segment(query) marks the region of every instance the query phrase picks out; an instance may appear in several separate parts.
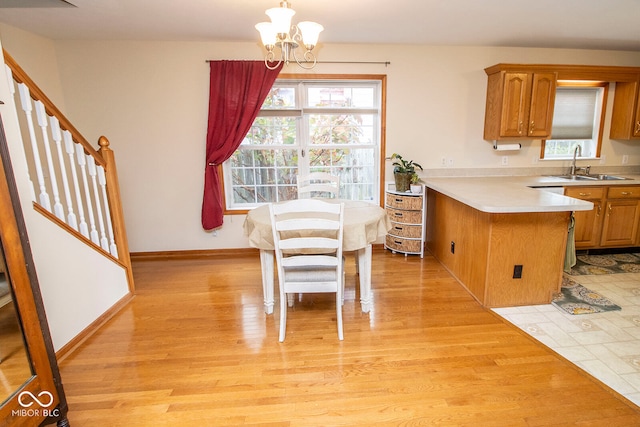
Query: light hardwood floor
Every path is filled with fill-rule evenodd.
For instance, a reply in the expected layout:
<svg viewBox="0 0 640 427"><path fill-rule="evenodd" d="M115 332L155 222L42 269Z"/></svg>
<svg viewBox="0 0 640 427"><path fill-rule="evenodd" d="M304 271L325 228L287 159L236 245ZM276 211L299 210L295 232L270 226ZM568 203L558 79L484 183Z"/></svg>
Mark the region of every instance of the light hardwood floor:
<svg viewBox="0 0 640 427"><path fill-rule="evenodd" d="M353 258L347 257L347 286L344 310L344 342L337 341L333 295L305 295L288 316L286 342L278 343L278 313L265 315L263 309L259 259L255 251L241 257L133 262L138 296L94 335L61 362L61 374L70 406L69 419L72 426L209 426L226 425L317 426L434 425L445 426L640 426L640 413L638 408L489 310L482 308L430 255L406 257L376 248L373 255L372 282L375 306L369 315L360 311Z"/></svg>

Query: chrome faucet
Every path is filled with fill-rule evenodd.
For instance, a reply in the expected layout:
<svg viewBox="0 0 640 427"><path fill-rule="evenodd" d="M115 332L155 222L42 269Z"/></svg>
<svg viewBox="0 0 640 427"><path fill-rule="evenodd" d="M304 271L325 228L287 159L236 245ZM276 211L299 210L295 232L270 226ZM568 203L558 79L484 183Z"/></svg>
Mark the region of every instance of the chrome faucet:
<svg viewBox="0 0 640 427"><path fill-rule="evenodd" d="M576 165L576 160L578 155L578 151L580 153L579 156L582 156L582 150L580 145L576 145L576 146L573 153L573 159L570 171L570 175L575 175L577 170Z"/></svg>

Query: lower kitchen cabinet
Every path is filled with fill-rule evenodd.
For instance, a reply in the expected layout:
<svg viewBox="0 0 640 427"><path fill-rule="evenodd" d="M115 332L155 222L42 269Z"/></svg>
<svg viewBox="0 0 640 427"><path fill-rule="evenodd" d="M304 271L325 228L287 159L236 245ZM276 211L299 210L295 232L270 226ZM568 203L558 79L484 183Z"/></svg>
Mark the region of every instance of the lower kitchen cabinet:
<svg viewBox="0 0 640 427"><path fill-rule="evenodd" d="M583 186L585 187L569 187L565 189L565 195L572 197L590 201L594 204L594 209L590 211L575 212L575 222L574 233L576 249L590 249L616 247L628 247L640 244L640 236L638 236L638 229L640 222L640 186L621 186L599 187Z"/></svg>
<svg viewBox="0 0 640 427"><path fill-rule="evenodd" d="M420 193L397 192L389 188L394 186L391 183L385 193L385 208L388 216L392 224L392 226L385 239L385 248L394 252L424 256L425 230L425 194L424 190Z"/></svg>
<svg viewBox="0 0 640 427"><path fill-rule="evenodd" d="M574 232L575 245L576 249L585 249L599 246L602 227L602 212L606 191L606 187L569 187L565 189L565 195L571 197L591 202L595 205L591 211L578 211L574 212L575 223Z"/></svg>
<svg viewBox="0 0 640 427"><path fill-rule="evenodd" d="M609 187L607 202L604 214L604 220L602 230L601 247L609 247L634 246L638 241L638 225L640 218L640 186Z"/></svg>

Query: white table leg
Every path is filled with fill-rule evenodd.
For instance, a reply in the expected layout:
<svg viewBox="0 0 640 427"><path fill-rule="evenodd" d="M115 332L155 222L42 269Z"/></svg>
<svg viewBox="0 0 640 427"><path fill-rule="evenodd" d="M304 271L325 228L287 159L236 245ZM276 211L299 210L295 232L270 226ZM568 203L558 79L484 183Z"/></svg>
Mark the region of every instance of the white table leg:
<svg viewBox="0 0 640 427"><path fill-rule="evenodd" d="M260 249L260 256L262 275L262 279L264 303L264 309L266 314L272 314L274 307L274 255L274 251Z"/></svg>
<svg viewBox="0 0 640 427"><path fill-rule="evenodd" d="M362 312L368 313L370 311L371 303L371 270L372 248L371 243L364 248L359 249L357 252L357 259L360 288L360 299Z"/></svg>

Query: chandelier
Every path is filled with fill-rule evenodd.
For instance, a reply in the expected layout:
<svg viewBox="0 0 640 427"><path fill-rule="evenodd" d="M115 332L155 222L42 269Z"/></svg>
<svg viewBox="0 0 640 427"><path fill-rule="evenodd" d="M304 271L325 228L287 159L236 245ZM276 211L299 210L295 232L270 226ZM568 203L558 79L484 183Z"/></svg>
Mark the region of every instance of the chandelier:
<svg viewBox="0 0 640 427"><path fill-rule="evenodd" d="M295 12L288 1L284 0L280 2L280 7L267 9L266 13L272 21L259 23L255 27L260 33L263 44L267 52L265 58L265 65L270 69L275 69L283 62L288 65L292 58L301 68L310 69L316 65L317 60L312 51L317 43L319 34L324 28L318 23L307 21L300 22L296 25L291 25L291 20ZM305 50L302 60L295 53L301 43ZM280 54L277 60L276 49L280 49ZM276 62L273 66L269 64Z"/></svg>

